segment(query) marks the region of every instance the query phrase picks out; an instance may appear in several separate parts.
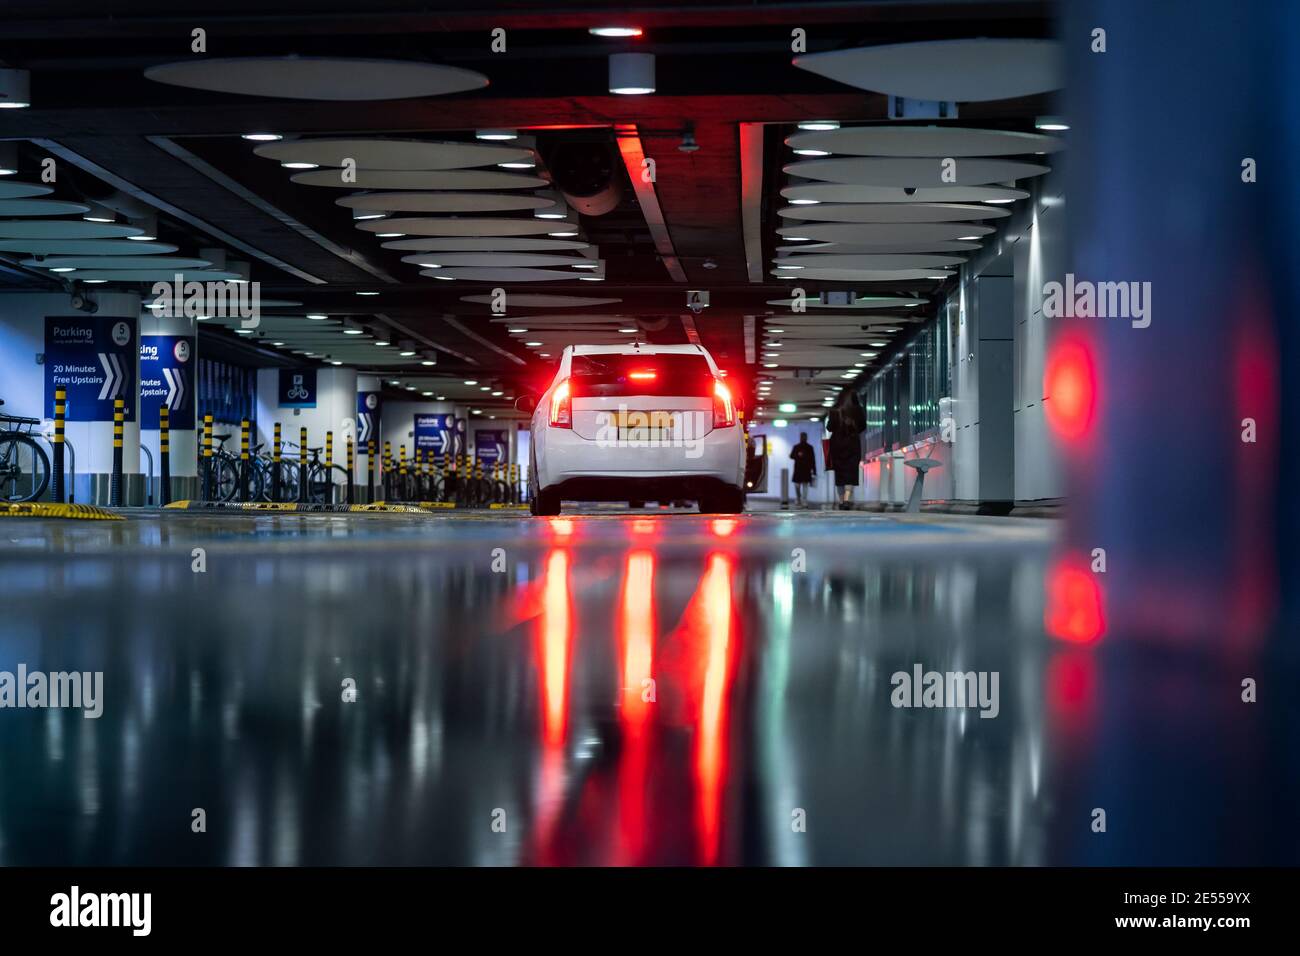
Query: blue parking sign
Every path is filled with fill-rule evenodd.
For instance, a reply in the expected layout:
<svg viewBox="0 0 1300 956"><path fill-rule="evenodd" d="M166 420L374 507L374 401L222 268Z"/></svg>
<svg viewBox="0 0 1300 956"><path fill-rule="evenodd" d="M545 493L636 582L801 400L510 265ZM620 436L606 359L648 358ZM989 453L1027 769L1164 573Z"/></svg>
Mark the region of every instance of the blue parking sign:
<svg viewBox="0 0 1300 956"><path fill-rule="evenodd" d="M74 317L46 317L45 333L44 373L45 385L45 418L53 418L55 389L61 386L67 391L66 420L80 422L113 421L115 398L125 399L125 420L135 420L137 351L137 318L82 315Z"/></svg>

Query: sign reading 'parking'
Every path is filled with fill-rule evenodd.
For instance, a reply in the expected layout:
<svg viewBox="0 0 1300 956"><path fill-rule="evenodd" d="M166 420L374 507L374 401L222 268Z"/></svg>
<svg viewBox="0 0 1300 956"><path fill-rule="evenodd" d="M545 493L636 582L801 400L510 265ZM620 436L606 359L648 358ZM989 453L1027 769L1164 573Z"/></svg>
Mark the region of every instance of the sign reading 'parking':
<svg viewBox="0 0 1300 956"><path fill-rule="evenodd" d="M134 420L135 411L137 344L137 319L83 315L74 317L47 317L45 328L45 406L44 417L53 418L55 388L64 387L67 392L66 420L79 422L113 421L114 399L125 399L125 420Z"/></svg>

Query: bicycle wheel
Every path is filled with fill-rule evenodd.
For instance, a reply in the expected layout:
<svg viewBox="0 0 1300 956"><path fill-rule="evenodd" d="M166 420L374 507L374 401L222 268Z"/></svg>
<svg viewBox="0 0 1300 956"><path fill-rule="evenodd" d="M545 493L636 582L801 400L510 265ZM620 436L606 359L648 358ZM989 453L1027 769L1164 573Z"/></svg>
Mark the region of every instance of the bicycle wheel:
<svg viewBox="0 0 1300 956"><path fill-rule="evenodd" d="M14 503L36 501L45 491L49 483L51 471L48 459L43 449L28 435L15 432L0 433L0 500Z"/></svg>
<svg viewBox="0 0 1300 956"><path fill-rule="evenodd" d="M323 504L346 504L348 475L346 468L338 465L327 467L322 464L313 467L310 472L308 489L309 499L312 503Z"/></svg>
<svg viewBox="0 0 1300 956"><path fill-rule="evenodd" d="M213 493L216 500L223 502L228 502L234 500L239 490L239 480L238 461L228 457L213 457Z"/></svg>

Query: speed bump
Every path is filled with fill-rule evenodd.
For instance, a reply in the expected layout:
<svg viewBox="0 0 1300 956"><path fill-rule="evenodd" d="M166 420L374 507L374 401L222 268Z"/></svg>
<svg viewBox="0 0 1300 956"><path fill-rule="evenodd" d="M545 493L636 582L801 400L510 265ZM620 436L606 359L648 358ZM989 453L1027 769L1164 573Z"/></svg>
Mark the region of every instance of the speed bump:
<svg viewBox="0 0 1300 956"><path fill-rule="evenodd" d="M37 517L85 520L126 520L123 516L101 507L83 504L29 503L0 503L0 517Z"/></svg>

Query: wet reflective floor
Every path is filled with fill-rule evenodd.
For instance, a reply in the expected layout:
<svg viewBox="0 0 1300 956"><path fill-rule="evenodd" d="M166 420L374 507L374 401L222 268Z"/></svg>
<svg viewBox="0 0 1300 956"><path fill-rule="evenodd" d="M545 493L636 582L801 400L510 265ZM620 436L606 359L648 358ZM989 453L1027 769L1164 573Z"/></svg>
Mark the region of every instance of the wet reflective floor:
<svg viewBox="0 0 1300 956"><path fill-rule="evenodd" d="M86 720L79 709L0 709L0 864L88 864L1242 864L1299 862L1297 715L1267 657L1235 662L1107 631L1102 575L1077 580L1055 563L1053 521L832 513L758 514L729 519L649 512L534 519L518 515L144 515L117 523L8 519L0 524L0 670L103 672L102 717ZM1241 669L1270 677L1274 704L1240 702Z"/></svg>

